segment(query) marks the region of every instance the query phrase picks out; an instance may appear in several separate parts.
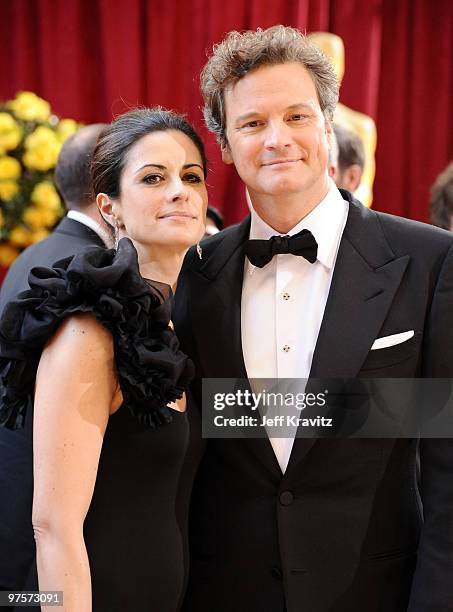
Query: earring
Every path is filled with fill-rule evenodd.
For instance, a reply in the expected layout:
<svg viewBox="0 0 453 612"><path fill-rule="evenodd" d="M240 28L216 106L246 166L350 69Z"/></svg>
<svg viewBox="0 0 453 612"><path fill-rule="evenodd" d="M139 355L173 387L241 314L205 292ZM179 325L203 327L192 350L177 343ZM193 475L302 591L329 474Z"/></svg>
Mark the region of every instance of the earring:
<svg viewBox="0 0 453 612"><path fill-rule="evenodd" d="M115 219L114 224L114 249L117 250L118 250L119 238L119 227L117 222Z"/></svg>
<svg viewBox="0 0 453 612"><path fill-rule="evenodd" d="M202 246L201 248L199 241L196 246L196 250L199 258L201 261L202 257Z"/></svg>

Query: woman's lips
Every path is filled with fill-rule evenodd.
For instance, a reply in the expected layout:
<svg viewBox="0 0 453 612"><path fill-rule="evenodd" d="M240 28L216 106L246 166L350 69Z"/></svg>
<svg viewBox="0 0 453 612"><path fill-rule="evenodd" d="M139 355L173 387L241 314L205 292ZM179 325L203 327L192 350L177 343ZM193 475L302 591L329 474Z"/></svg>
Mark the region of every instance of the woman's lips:
<svg viewBox="0 0 453 612"><path fill-rule="evenodd" d="M197 217L190 213L186 212L177 211L173 211L159 216L160 219L175 218L196 219L196 218Z"/></svg>

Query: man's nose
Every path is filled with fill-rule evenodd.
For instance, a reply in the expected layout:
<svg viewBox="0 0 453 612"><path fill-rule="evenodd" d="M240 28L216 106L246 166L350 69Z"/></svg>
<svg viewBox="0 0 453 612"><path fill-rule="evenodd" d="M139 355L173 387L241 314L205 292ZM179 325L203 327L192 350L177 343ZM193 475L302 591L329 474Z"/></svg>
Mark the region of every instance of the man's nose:
<svg viewBox="0 0 453 612"><path fill-rule="evenodd" d="M273 121L268 124L266 128L265 141L264 145L267 149L271 150L288 147L291 143L291 134L289 126L283 121Z"/></svg>

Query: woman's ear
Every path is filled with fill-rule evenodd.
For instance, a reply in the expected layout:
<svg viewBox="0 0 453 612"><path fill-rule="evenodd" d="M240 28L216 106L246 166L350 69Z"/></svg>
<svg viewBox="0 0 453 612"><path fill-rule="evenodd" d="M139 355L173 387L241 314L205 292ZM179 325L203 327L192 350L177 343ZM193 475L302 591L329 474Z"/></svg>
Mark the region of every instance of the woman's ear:
<svg viewBox="0 0 453 612"><path fill-rule="evenodd" d="M105 193L99 193L96 197L96 203L101 215L108 224L112 227L122 227L123 225L122 221L119 215L118 208L117 204Z"/></svg>

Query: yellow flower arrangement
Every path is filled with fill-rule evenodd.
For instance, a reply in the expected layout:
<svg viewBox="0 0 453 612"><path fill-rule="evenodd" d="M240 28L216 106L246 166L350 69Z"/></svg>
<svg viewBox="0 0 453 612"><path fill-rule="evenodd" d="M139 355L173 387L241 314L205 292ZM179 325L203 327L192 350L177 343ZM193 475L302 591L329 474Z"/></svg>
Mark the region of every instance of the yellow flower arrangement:
<svg viewBox="0 0 453 612"><path fill-rule="evenodd" d="M0 266L5 267L9 267L17 257L19 253L18 249L8 243L0 243Z"/></svg>
<svg viewBox="0 0 453 612"><path fill-rule="evenodd" d="M52 114L49 103L32 92L19 92L14 99L0 105L0 266L9 266L21 250L47 236L64 211L60 198L53 182L53 172L62 146L66 139L78 130L79 124L72 119L60 119Z"/></svg>
<svg viewBox="0 0 453 612"><path fill-rule="evenodd" d="M62 119L58 124L56 130L58 136L61 142L63 142L77 131L79 127L76 121L69 119Z"/></svg>
<svg viewBox="0 0 453 612"><path fill-rule="evenodd" d="M19 186L17 181L11 180L0 180L0 200L8 201L12 199L18 194L19 190Z"/></svg>
<svg viewBox="0 0 453 612"><path fill-rule="evenodd" d="M22 159L26 167L33 170L48 171L56 165L62 144L56 133L50 127L44 126L40 126L24 140L25 153Z"/></svg>
<svg viewBox="0 0 453 612"><path fill-rule="evenodd" d="M49 181L42 181L35 186L31 195L31 201L39 208L46 210L50 210L57 213L61 213L61 200L53 184Z"/></svg>
<svg viewBox="0 0 453 612"><path fill-rule="evenodd" d="M26 121L40 121L44 122L49 119L51 112L50 105L49 103L32 92L28 92L19 92L14 100L7 103L7 107L12 110L15 116L19 119Z"/></svg>
<svg viewBox="0 0 453 612"><path fill-rule="evenodd" d="M32 243L30 230L23 226L17 226L10 230L9 236L9 240L12 245L20 248L24 248Z"/></svg>
<svg viewBox="0 0 453 612"><path fill-rule="evenodd" d="M0 156L0 180L11 179L17 179L21 174L21 166L18 160L10 156Z"/></svg>
<svg viewBox="0 0 453 612"><path fill-rule="evenodd" d="M15 149L19 144L22 138L22 132L19 125L15 120L13 116L7 112L0 112L0 155L7 151Z"/></svg>

